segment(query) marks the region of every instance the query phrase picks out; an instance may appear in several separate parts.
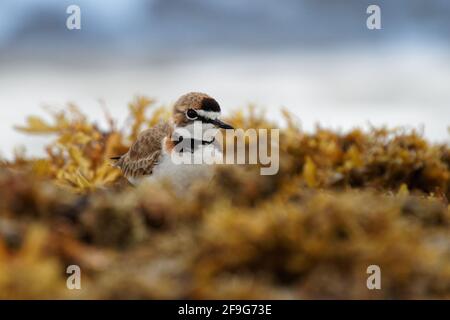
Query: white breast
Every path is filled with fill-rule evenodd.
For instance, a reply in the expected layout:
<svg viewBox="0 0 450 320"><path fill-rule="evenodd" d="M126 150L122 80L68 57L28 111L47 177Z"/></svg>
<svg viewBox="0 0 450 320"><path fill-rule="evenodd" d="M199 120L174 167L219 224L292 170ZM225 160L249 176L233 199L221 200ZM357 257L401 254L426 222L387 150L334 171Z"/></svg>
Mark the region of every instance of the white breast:
<svg viewBox="0 0 450 320"><path fill-rule="evenodd" d="M163 153L159 162L154 168L152 175L146 178L150 180L168 180L177 191L183 191L190 187L195 181L201 180L209 182L213 176L213 167L214 163L220 163L223 156L221 152L214 143L209 145L199 146L194 153L187 153L191 159L190 163L179 163L171 154Z"/></svg>

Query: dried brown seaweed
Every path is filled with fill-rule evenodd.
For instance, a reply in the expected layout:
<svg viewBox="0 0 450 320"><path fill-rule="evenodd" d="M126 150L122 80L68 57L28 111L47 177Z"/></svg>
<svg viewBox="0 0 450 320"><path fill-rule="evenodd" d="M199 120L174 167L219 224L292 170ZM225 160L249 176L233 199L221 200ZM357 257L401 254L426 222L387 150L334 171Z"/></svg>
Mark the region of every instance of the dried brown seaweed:
<svg viewBox="0 0 450 320"><path fill-rule="evenodd" d="M141 130L168 116L166 109L153 107L154 101L138 97L130 106L130 119L121 131L110 118L108 129L102 129L92 123L74 105L62 112L53 112L53 123L32 116L20 129L28 134L51 134L56 138L47 148L47 157L35 160L22 155L0 165L0 298L223 298L301 298L450 298L450 209L448 205L450 173L450 150L448 145L431 144L416 133L380 128L366 132L356 129L344 134L320 128L313 133L304 133L289 112L284 112L287 125L280 131L280 172L273 176L261 176L255 166L220 166L213 185L198 185L186 196L175 195L166 185L144 185L134 189L122 182L120 173L109 165L109 157L123 153ZM272 128L276 125L267 121L264 115L252 110L234 112L228 119L237 128ZM72 264L80 266L82 273L82 290L66 289L66 267ZM382 269L382 290L370 290L366 287L367 267L374 263Z"/></svg>

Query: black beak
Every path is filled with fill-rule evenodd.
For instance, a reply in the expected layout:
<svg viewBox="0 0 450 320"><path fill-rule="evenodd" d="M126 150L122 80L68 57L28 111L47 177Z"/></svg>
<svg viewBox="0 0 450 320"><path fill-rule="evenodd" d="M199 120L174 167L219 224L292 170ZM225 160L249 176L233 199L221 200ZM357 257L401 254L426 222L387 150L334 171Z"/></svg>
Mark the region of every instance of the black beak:
<svg viewBox="0 0 450 320"><path fill-rule="evenodd" d="M214 119L214 120L209 121L216 126L223 129L235 129L232 126L225 123L218 119Z"/></svg>

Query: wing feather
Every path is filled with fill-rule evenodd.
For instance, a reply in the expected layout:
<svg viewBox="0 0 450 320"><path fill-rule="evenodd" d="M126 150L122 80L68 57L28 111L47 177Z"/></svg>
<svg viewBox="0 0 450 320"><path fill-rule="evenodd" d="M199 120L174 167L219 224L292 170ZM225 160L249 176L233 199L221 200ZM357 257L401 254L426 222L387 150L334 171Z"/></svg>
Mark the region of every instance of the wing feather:
<svg viewBox="0 0 450 320"><path fill-rule="evenodd" d="M154 166L158 163L162 150L162 140L167 136L170 131L170 125L167 123L161 123L142 132L126 154L125 154L116 161L114 165L122 170L123 174L128 178L138 178L146 175L150 175Z"/></svg>

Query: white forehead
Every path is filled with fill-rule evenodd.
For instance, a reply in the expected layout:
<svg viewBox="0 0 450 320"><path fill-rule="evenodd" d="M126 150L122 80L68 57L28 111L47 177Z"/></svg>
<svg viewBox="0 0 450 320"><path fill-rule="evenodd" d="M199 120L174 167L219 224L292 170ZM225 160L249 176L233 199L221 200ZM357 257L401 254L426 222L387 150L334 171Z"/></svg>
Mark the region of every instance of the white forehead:
<svg viewBox="0 0 450 320"><path fill-rule="evenodd" d="M209 119L214 120L216 119L220 116L220 112L210 111L201 110L197 109L196 111L199 116Z"/></svg>

